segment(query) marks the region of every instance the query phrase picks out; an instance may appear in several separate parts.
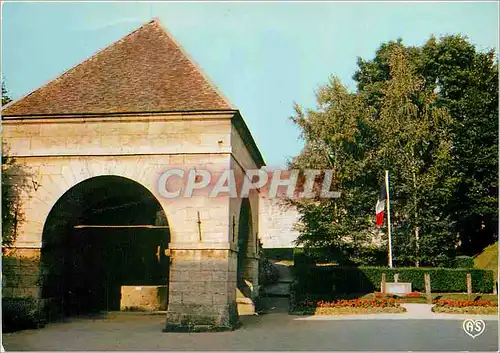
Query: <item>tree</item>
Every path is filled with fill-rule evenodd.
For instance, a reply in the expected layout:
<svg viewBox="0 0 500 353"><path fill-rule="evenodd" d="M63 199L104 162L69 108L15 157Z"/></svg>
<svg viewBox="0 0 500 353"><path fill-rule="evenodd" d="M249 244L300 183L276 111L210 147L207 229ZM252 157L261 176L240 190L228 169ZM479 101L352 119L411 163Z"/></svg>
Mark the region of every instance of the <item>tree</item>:
<svg viewBox="0 0 500 353"><path fill-rule="evenodd" d="M377 101L381 94L381 88L389 76L389 51L396 47L403 49L418 74L424 79L423 83L427 89L437 89L436 105L447 108L451 118L449 135L452 139L452 165L450 173L458 182L447 206L454 225L454 231L459 234L461 241L460 251L469 255L476 253L485 246L497 240L498 208L498 160L497 156L498 134L498 69L494 51L483 53L477 52L475 48L466 38L459 35L443 36L439 41L432 36L423 47L405 47L400 40L383 44L379 48L374 59L367 61L358 58L358 71L353 75L358 85L358 91L363 93L380 113Z"/></svg>
<svg viewBox="0 0 500 353"><path fill-rule="evenodd" d="M2 99L1 103L2 105L3 106L11 101L11 99L8 93L6 88L5 87L4 81L2 80Z"/></svg>
<svg viewBox="0 0 500 353"><path fill-rule="evenodd" d="M370 123L372 111L365 103L360 95L350 93L338 78L332 77L327 85L319 90L317 94L318 109L303 111L299 106L295 106L296 114L292 119L301 129L305 147L301 154L291 161L290 167L301 170L308 169L329 169L333 171L333 189L342 190L342 198L326 200L321 199L292 201L300 213L301 222L298 226L299 233L298 242L308 247L328 247L341 258L348 258L354 263L366 262L372 238L378 234L373 227L372 212L374 187L377 179L366 164L370 162L366 155L373 133Z"/></svg>
<svg viewBox="0 0 500 353"><path fill-rule="evenodd" d="M451 265L457 252L474 253L483 246L496 240L498 178L497 146L498 142L498 67L494 60L494 52L478 53L465 37L448 36L437 40L433 37L422 47L407 47L399 40L381 44L373 60L358 59L358 69L354 75L357 86L357 92L348 92L338 79L331 79L328 85L320 89L317 96L318 109L304 111L296 105L296 116L291 119L301 128L306 147L289 165L295 168L334 169L334 184L343 193L339 200L290 201L297 206L301 216L298 243L311 247L329 247L363 263L361 248L367 249L368 240L379 233L373 223L373 209L385 168L391 172L391 196L393 228L393 251L397 265Z"/></svg>
<svg viewBox="0 0 500 353"><path fill-rule="evenodd" d="M22 193L29 189L28 177L29 173L25 167L17 163L15 159L9 156L8 146L2 142L2 172L1 176L2 200L2 249L12 246L17 236L18 225L24 220L24 213L22 209ZM2 105L6 104L11 101L3 82L2 83Z"/></svg>
<svg viewBox="0 0 500 353"><path fill-rule="evenodd" d="M421 262L428 265L445 265L452 254L457 242L454 238L451 229L452 222L443 205L447 204L457 180L450 176L451 156L450 118L446 109L436 104L437 94L424 84L425 80L417 74L415 66L411 63L410 54L398 45L390 50L388 58L389 75L388 80L379 85L381 95L378 101L379 113L376 122L379 145L375 150L383 169L390 170L392 181L392 192L395 212L393 218L396 234L404 240L399 242L407 245L405 251L396 251L396 259L403 264L413 263L418 267ZM441 246L436 249L437 242Z"/></svg>
<svg viewBox="0 0 500 353"><path fill-rule="evenodd" d="M432 37L423 48L426 57L425 69L429 77L439 82L440 92L440 103L448 108L453 118L453 156L455 176L460 179L452 200L451 211L456 222L456 231L460 233L463 253L470 255L480 252L484 247L498 240L497 227L498 223L498 70L494 51L483 53L476 52L474 46L461 36L449 36L443 38L438 42Z"/></svg>

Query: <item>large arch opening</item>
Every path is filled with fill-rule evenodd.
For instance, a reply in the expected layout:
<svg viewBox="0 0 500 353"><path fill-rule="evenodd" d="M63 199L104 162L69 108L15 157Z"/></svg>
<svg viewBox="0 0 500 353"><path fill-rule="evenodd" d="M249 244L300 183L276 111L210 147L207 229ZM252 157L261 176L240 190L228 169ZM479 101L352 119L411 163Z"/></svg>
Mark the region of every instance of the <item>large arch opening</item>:
<svg viewBox="0 0 500 353"><path fill-rule="evenodd" d="M69 189L55 204L49 214L45 223L42 238L41 262L42 266L42 297L51 312L67 315L76 315L94 312L120 310L122 286L168 286L170 260L166 251L170 236L166 215L158 201L150 191L135 181L117 176L99 176L84 181Z"/></svg>

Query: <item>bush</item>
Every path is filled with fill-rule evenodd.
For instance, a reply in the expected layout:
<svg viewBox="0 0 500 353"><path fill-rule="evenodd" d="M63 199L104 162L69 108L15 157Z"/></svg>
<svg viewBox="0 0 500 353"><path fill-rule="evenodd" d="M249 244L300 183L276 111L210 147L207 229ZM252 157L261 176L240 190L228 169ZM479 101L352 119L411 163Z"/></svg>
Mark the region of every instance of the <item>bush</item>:
<svg viewBox="0 0 500 353"><path fill-rule="evenodd" d="M345 261L347 261L342 253L328 248L295 248L293 254L294 260L294 264L305 265L309 265L319 263L327 263L344 264Z"/></svg>
<svg viewBox="0 0 500 353"><path fill-rule="evenodd" d="M457 256L455 259L454 267L457 268L474 268L474 262L472 257L466 256Z"/></svg>
<svg viewBox="0 0 500 353"><path fill-rule="evenodd" d="M31 297L26 297L24 298L2 298L2 328L3 332L10 332L25 329L37 328L42 327L45 323L42 312L38 306L39 301Z"/></svg>
<svg viewBox="0 0 500 353"><path fill-rule="evenodd" d="M265 285L272 284L277 282L279 278L279 274L278 269L266 258L262 257L259 261L259 284L261 285Z"/></svg>
<svg viewBox="0 0 500 353"><path fill-rule="evenodd" d="M466 274L470 272L472 279L473 291L477 293L491 293L494 285L493 271L489 270L469 269L429 268L397 268L373 267L349 267L329 266L319 267L301 265L295 270L298 282L294 288L300 293L322 294L341 293L369 293L376 290L380 291L380 284L383 272L387 277L387 281L392 281L394 274L399 273L399 282L411 282L413 291L425 291L424 274L429 272L431 281L431 291L436 292L467 292Z"/></svg>

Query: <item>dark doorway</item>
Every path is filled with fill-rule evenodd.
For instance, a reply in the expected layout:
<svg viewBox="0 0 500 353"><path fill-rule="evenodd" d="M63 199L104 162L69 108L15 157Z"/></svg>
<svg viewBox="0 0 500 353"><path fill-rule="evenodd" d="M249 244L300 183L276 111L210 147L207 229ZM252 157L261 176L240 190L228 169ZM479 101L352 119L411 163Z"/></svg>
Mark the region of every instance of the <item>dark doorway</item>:
<svg viewBox="0 0 500 353"><path fill-rule="evenodd" d="M121 285L167 285L169 276L169 257L165 255L170 235L165 214L156 198L143 186L132 180L115 176L100 176L83 181L66 192L53 207L45 223L42 240L42 296L50 310L59 314L72 315L120 309L120 301Z"/></svg>
<svg viewBox="0 0 500 353"><path fill-rule="evenodd" d="M252 231L252 221L250 203L248 198L244 198L241 203L238 227L238 248L237 271L237 287L245 297L251 298L251 290L245 280L251 281L251 277L249 275L249 263L248 258L249 248Z"/></svg>

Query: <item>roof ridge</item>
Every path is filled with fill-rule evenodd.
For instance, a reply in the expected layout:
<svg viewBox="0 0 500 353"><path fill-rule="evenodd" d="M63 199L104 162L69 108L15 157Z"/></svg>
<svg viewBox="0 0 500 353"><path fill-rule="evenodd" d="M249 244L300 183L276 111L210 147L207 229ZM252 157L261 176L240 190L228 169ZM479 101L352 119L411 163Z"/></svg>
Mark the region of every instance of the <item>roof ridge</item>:
<svg viewBox="0 0 500 353"><path fill-rule="evenodd" d="M131 36L146 26L155 23L159 24L157 17L154 18L154 19L146 23L135 29L119 39L104 47L96 51L92 54L86 58L80 61L76 64L58 74L53 78L49 79L47 82L33 90L21 97L17 99L12 101L1 107L1 111L3 111L11 106L24 99L41 90L51 84L58 81L81 65L89 61L90 61L98 55L113 47Z"/></svg>
<svg viewBox="0 0 500 353"><path fill-rule="evenodd" d="M219 95L230 108L231 109L236 109L234 105L219 88L217 84L207 75L199 64L194 59L172 35L160 21L158 17L154 17L154 19L149 23L154 23L160 27L167 36L176 46L180 50L183 55L188 61L207 82L217 95Z"/></svg>
<svg viewBox="0 0 500 353"><path fill-rule="evenodd" d="M237 109L182 46L162 24L158 18L153 19L93 53L37 88L1 108L1 114L6 116L58 113L112 112L124 111L157 110L226 109ZM117 75L116 66L123 75ZM140 94L134 96L133 89Z"/></svg>

